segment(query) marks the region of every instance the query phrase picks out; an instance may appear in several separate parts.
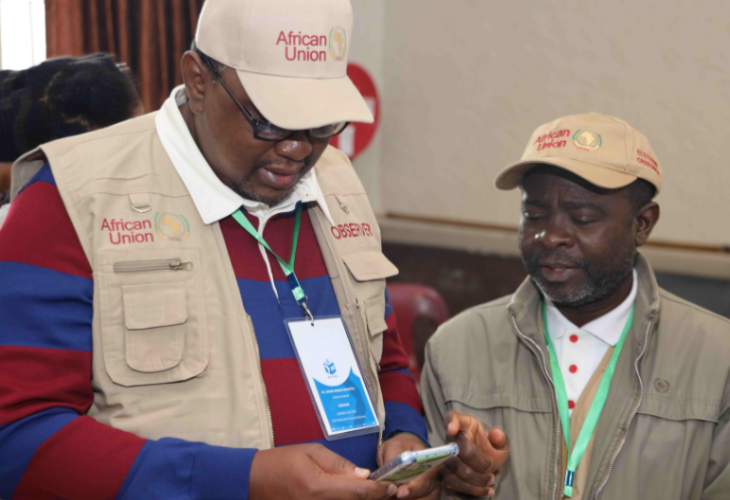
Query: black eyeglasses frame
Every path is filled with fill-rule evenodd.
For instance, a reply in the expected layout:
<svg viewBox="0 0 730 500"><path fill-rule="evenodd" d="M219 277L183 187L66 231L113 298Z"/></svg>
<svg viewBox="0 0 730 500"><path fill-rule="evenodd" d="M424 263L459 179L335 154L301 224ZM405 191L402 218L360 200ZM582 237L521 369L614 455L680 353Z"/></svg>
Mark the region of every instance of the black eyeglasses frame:
<svg viewBox="0 0 730 500"><path fill-rule="evenodd" d="M234 95L223 79L220 73L215 67L211 59L200 51L196 51L216 79L223 87L235 103L243 115L252 125L255 138L266 141L273 142L283 141L300 131L297 130L290 130L284 129L273 124L266 120L258 120L246 109ZM345 122L340 130L335 133L325 137L312 136L312 129L306 129L305 131L310 139L319 140L329 139L343 132L351 122ZM280 131L287 133L280 137L269 137L262 135L262 131L267 129L271 131Z"/></svg>

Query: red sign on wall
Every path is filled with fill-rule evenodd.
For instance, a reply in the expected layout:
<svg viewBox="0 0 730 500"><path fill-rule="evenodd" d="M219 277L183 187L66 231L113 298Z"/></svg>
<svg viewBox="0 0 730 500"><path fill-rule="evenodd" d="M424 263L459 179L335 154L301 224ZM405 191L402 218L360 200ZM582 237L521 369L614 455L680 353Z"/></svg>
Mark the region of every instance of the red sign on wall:
<svg viewBox="0 0 730 500"><path fill-rule="evenodd" d="M353 161L371 142L374 137L379 124L380 106L379 98L375 84L368 72L362 67L354 63L349 63L347 73L349 77L360 92L371 111L374 116L374 122L371 124L359 123L352 123L340 134L332 138L330 144L344 152Z"/></svg>

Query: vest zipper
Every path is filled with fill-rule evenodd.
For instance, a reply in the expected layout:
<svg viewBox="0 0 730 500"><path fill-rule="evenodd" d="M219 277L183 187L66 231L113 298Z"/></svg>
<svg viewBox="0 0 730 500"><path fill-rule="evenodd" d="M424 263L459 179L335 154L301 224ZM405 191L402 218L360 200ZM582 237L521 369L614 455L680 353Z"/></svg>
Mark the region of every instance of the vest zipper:
<svg viewBox="0 0 730 500"><path fill-rule="evenodd" d="M180 258L173 258L171 259L143 260L137 261L127 261L114 263L113 268L113 272L117 273L130 272L142 272L164 270L181 271L179 270L190 271L193 269L193 262L182 262Z"/></svg>
<svg viewBox="0 0 730 500"><path fill-rule="evenodd" d="M254 328L250 315L246 314L246 317L252 333L255 346L261 384L266 407L269 427L270 431L271 447L274 448L274 438L273 423L269 401L266 387L262 371L259 347Z"/></svg>
<svg viewBox="0 0 730 500"><path fill-rule="evenodd" d="M640 388L639 397L633 408L623 432L623 436L618 446L615 450L610 461L602 482L594 498L597 500L605 487L610 477L615 461L622 450L625 444L631 424L633 421L643 400L644 387L642 378L639 369L639 363L645 354L648 347L648 338L653 322L653 316L649 321L645 334L644 345L642 351L635 361L635 371L639 380Z"/></svg>
<svg viewBox="0 0 730 500"><path fill-rule="evenodd" d="M546 360L543 352L533 340L525 336L518 327L515 316L510 310L510 314L512 318L513 324L519 336L533 345L535 349L539 352L542 360L542 366L544 373L546 376L553 389L554 401L556 407L558 407L556 387L552 378L547 370ZM559 473L560 452L562 433L561 423L558 410L557 429L556 452L557 459L555 463L554 471L555 477L555 483L553 488L552 499L555 500L558 483L560 482Z"/></svg>

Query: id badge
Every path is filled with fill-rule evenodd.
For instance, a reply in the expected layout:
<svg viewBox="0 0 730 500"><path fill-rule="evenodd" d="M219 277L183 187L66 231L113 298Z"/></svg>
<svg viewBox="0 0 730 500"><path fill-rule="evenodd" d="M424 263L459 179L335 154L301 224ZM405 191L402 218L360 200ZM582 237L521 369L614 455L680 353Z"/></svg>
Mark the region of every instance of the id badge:
<svg viewBox="0 0 730 500"><path fill-rule="evenodd" d="M367 388L347 330L342 317L316 317L313 322L309 320L289 320L285 321L299 364L306 382L324 434L327 440L334 440L377 432L380 430L380 424L369 392Z"/></svg>

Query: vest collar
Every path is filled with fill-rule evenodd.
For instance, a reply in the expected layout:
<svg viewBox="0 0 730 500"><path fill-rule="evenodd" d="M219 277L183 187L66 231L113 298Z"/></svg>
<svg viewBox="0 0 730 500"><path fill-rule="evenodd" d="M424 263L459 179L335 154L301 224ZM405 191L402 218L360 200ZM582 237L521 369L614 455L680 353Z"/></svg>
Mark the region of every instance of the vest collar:
<svg viewBox="0 0 730 500"><path fill-rule="evenodd" d="M334 224L314 169L301 179L290 196L275 207L269 207L262 203L243 198L222 182L215 174L197 146L179 110L179 105L185 102L184 87L180 86L174 89L157 114L155 120L156 129L161 142L171 161L190 194L201 217L205 224L212 224L229 216L243 206L248 212L261 217L269 217L274 213L291 212L299 202L305 203L314 202L321 208L330 224Z"/></svg>

